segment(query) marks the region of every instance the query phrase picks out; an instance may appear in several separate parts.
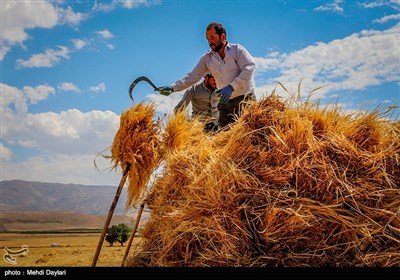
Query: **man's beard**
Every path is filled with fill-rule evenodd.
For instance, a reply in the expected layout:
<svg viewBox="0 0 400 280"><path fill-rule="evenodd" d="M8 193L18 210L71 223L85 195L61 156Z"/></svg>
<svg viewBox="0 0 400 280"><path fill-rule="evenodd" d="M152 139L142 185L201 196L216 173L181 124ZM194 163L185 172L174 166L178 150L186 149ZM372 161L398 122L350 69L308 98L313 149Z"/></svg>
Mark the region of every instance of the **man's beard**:
<svg viewBox="0 0 400 280"><path fill-rule="evenodd" d="M206 87L211 91L213 91L217 89L218 88L213 86L209 83L206 83Z"/></svg>
<svg viewBox="0 0 400 280"><path fill-rule="evenodd" d="M210 48L215 52L219 52L219 49L220 51L223 46L224 46L223 41L220 40L217 44L210 44Z"/></svg>
<svg viewBox="0 0 400 280"><path fill-rule="evenodd" d="M206 87L211 91L213 91L217 89L217 88L212 85L211 83L207 82L205 82Z"/></svg>

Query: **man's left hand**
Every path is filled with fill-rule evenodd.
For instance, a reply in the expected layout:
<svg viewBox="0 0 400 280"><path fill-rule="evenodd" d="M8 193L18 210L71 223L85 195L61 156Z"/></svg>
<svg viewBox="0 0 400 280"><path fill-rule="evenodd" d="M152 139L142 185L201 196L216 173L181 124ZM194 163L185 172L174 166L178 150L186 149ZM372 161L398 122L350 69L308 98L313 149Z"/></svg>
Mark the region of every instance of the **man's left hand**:
<svg viewBox="0 0 400 280"><path fill-rule="evenodd" d="M234 90L232 86L230 85L229 85L216 92L221 98L220 101L221 104L227 104Z"/></svg>

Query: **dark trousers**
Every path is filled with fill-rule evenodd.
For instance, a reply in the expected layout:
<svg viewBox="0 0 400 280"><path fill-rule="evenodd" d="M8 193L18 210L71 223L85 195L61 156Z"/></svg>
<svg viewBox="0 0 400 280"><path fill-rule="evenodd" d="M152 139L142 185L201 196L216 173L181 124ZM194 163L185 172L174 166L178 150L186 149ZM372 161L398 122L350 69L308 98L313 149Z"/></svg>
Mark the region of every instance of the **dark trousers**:
<svg viewBox="0 0 400 280"><path fill-rule="evenodd" d="M219 115L218 123L220 129L226 126L231 123L235 122L239 116L240 116L243 109L247 104L243 101L254 100L256 100L254 93L253 94L252 92L245 95L239 96L229 100L227 104L223 104L219 103L218 105Z"/></svg>

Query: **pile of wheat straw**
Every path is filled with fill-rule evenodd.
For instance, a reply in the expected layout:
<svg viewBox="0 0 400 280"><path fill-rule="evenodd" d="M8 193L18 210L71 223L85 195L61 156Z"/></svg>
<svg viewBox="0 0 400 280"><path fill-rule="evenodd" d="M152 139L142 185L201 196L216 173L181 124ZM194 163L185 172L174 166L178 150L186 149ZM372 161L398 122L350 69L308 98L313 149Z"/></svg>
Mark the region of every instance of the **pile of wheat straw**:
<svg viewBox="0 0 400 280"><path fill-rule="evenodd" d="M400 122L387 120L376 112L344 114L336 104L321 108L318 103L283 101L279 96L271 95L249 105L243 115L229 130L220 132L211 137L203 133L201 126L187 120L179 114L168 119L161 142L163 148L159 155L166 161L163 171L157 178L146 200L151 214L142 231L143 237L140 247L135 250L129 261L129 266L280 266L284 267L317 266L400 266Z"/></svg>

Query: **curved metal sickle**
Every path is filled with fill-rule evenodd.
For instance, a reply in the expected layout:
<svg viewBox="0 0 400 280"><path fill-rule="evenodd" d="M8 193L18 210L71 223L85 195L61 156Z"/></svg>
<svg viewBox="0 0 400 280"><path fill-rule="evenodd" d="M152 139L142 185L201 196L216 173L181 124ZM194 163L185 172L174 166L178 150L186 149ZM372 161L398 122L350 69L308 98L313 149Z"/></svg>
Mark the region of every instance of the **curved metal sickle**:
<svg viewBox="0 0 400 280"><path fill-rule="evenodd" d="M150 79L145 76L141 76L137 78L136 78L132 83L129 88L129 96L132 101L133 101L132 93L133 89L136 85L138 83L141 81L145 81L149 83L153 88L156 91L158 91L158 87L156 86L155 85Z"/></svg>

